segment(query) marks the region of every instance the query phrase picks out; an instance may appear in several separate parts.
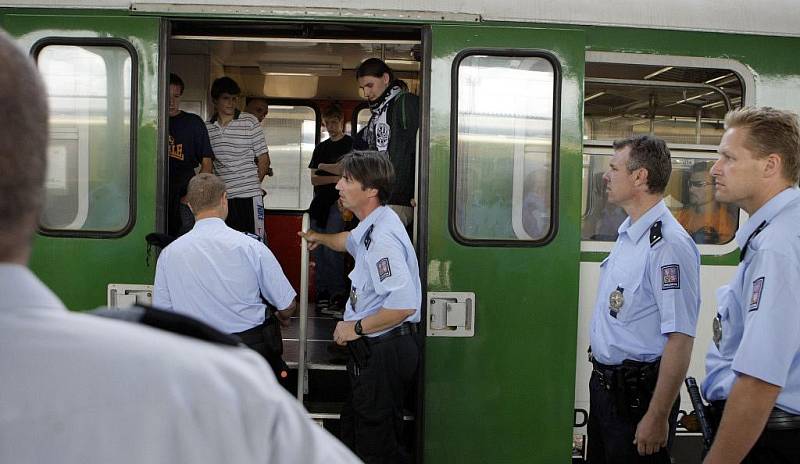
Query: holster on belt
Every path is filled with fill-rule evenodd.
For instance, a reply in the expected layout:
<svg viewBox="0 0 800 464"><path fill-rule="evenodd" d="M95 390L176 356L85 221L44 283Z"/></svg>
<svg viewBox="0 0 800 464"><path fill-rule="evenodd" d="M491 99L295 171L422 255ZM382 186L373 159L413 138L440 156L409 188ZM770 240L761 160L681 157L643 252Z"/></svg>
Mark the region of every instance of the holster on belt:
<svg viewBox="0 0 800 464"><path fill-rule="evenodd" d="M347 345L349 351L353 359L355 365L358 370L363 369L367 367L369 358L371 354L371 350L369 344L364 336L355 340L348 342Z"/></svg>
<svg viewBox="0 0 800 464"><path fill-rule="evenodd" d="M649 405L658 378L659 360L649 363L626 360L622 365L600 370L603 385L609 392L613 398L617 412L620 416L637 420L644 416Z"/></svg>
<svg viewBox="0 0 800 464"><path fill-rule="evenodd" d="M283 355L283 350L282 335L280 323L273 311L265 320L263 327L263 334L266 348L279 357Z"/></svg>

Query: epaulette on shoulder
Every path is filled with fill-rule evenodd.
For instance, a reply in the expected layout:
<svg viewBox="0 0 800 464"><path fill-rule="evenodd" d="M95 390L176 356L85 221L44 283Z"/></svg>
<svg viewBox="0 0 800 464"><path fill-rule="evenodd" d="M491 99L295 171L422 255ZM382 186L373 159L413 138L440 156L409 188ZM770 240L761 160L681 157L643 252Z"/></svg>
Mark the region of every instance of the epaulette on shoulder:
<svg viewBox="0 0 800 464"><path fill-rule="evenodd" d="M143 305L138 305L127 308L98 308L88 313L93 315L136 323L169 332L208 342L231 346L239 346L239 340L233 336L220 331L196 319L177 313L166 311Z"/></svg>
<svg viewBox="0 0 800 464"><path fill-rule="evenodd" d="M372 224L367 230L366 234L365 232L364 243L367 250L368 250L372 241L371 235L374 229L374 224Z"/></svg>
<svg viewBox="0 0 800 464"><path fill-rule="evenodd" d="M651 248L653 247L663 239L662 228L662 221L658 220L651 227L649 233L649 240Z"/></svg>
<svg viewBox="0 0 800 464"><path fill-rule="evenodd" d="M255 234L248 232L242 232L242 233L251 238L263 243L261 237Z"/></svg>

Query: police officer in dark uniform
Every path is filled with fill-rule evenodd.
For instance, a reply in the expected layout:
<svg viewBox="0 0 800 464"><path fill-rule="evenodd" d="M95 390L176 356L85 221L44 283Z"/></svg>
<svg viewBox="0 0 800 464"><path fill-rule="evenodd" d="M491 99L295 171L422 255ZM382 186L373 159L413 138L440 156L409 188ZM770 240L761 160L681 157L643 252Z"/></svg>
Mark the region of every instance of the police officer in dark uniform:
<svg viewBox="0 0 800 464"><path fill-rule="evenodd" d="M349 347L350 355L347 366L351 385L351 392L342 412L342 438L366 463L385 463L408 462L408 455L401 443L402 438L403 402L415 379L419 358L419 350L415 335L420 317L421 288L417 258L404 226L396 213L386 206L394 180L393 166L387 157L376 152L353 152L342 158L343 176L336 186L344 207L352 211L361 221L353 231L334 234L323 234L311 231L299 234L309 242L309 248L314 249L320 244L338 251L348 251L355 259L355 268L349 275L352 286L343 321L338 323L334 332L335 343Z"/></svg>
<svg viewBox="0 0 800 464"><path fill-rule="evenodd" d="M737 231L735 238L741 249L739 266L733 281L717 290L717 313L714 323L714 338L706 358L707 375L702 385L705 398L712 403L712 422L721 420L714 442L706 458L705 463L800 463L800 314L800 237L797 232L800 221L800 191L796 188L800 177L800 130L797 114L767 108L743 108L727 113L725 121L726 130L719 146L719 158L711 170L716 186L715 197L717 201L736 204L751 216Z"/></svg>
<svg viewBox="0 0 800 464"><path fill-rule="evenodd" d="M688 368L699 307L699 253L693 241L664 204L663 196L671 171L670 153L664 141L651 136L640 136L613 143L615 152L605 177L609 202L623 208L629 216L618 229L619 236L610 255L601 264L601 274L590 334L593 370L590 382L590 412L588 426L588 459L592 464L641 462L670 463L669 444L675 432L679 389Z"/></svg>

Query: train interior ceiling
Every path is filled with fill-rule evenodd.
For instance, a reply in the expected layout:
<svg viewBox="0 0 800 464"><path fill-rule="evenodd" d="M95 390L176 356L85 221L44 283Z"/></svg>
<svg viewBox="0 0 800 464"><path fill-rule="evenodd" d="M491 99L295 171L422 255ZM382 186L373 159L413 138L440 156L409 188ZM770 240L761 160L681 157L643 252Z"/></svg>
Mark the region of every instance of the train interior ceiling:
<svg viewBox="0 0 800 464"><path fill-rule="evenodd" d="M345 133L356 132L349 126L355 113L363 123L369 118L369 112L358 88L355 71L362 61L372 57L383 59L408 86L412 93L419 93L419 73L421 65L421 42L419 29L388 26L375 27L336 25L281 24L269 25L242 25L238 23L177 22L172 25L168 56L168 69L180 76L186 84L181 106L184 110L196 113L207 120L213 112L209 91L213 79L224 76L233 78L242 90L239 108L243 110L247 97L266 97L270 104L269 114L263 123L276 176L268 181L266 208L272 210L304 210L311 198L310 181L290 189L289 180L297 182L297 172L305 172L314 145L327 136L319 120L320 112L334 102L344 111Z"/></svg>

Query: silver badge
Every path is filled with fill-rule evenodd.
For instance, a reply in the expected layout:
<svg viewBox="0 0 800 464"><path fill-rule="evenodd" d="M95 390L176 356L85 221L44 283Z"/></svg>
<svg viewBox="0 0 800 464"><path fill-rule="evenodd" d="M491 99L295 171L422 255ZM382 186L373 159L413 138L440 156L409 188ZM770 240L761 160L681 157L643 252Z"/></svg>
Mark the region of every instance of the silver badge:
<svg viewBox="0 0 800 464"><path fill-rule="evenodd" d="M713 321L713 341L718 349L719 349L722 336L722 325L721 318L719 314L717 314Z"/></svg>
<svg viewBox="0 0 800 464"><path fill-rule="evenodd" d="M624 300L623 291L624 291L621 287L617 287L614 291L612 291L609 297L609 306L612 312L615 314L619 312L624 304Z"/></svg>
<svg viewBox="0 0 800 464"><path fill-rule="evenodd" d="M356 310L356 306L358 298L357 291L355 286L351 287L350 299L350 303L353 310L354 311Z"/></svg>

